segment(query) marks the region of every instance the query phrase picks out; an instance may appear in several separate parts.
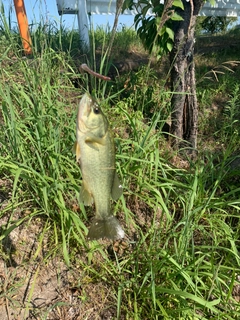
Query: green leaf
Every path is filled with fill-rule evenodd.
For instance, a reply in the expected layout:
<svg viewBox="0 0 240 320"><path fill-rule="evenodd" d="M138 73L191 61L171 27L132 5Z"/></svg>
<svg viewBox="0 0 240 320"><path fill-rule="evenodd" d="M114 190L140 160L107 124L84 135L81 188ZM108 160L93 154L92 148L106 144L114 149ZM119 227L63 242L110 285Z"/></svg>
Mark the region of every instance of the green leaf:
<svg viewBox="0 0 240 320"><path fill-rule="evenodd" d="M175 12L174 12L172 16L171 15L171 20L178 21L183 21L184 20L180 15Z"/></svg>
<svg viewBox="0 0 240 320"><path fill-rule="evenodd" d="M173 2L173 6L181 8L183 11L184 9L184 8L183 4L181 0L174 0Z"/></svg>
<svg viewBox="0 0 240 320"><path fill-rule="evenodd" d="M149 6L146 6L142 8L142 13L143 17L145 17L149 9Z"/></svg>
<svg viewBox="0 0 240 320"><path fill-rule="evenodd" d="M213 6L217 3L216 2L215 0L209 0L209 1L212 7Z"/></svg>
<svg viewBox="0 0 240 320"><path fill-rule="evenodd" d="M172 42L167 42L167 44L166 45L169 52L172 51L173 46Z"/></svg>
<svg viewBox="0 0 240 320"><path fill-rule="evenodd" d="M200 297L188 292L179 290L170 289L162 287L158 287L157 290L157 292L166 293L182 297L186 299L190 299L190 300L194 301L200 305L205 307L209 309L213 312L217 314L218 314L218 309L214 306L219 304L221 300L220 298L210 301L203 299L205 298Z"/></svg>
<svg viewBox="0 0 240 320"><path fill-rule="evenodd" d="M129 10L133 9L133 4L134 6L133 0L125 0L122 7L122 13L127 9L131 9Z"/></svg>
<svg viewBox="0 0 240 320"><path fill-rule="evenodd" d="M168 27L166 27L166 32L171 40L174 40L174 34L173 30Z"/></svg>

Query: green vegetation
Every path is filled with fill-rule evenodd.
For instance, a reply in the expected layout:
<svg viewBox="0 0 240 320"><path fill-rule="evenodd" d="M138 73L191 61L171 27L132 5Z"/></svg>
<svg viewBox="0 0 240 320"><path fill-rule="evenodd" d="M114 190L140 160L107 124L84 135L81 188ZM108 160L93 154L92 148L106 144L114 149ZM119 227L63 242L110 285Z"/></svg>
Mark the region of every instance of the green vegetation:
<svg viewBox="0 0 240 320"><path fill-rule="evenodd" d="M34 48L33 59L23 57L19 35L8 29L6 24L0 34L1 67L0 72L0 125L0 212L1 266L0 299L7 310L19 315L22 309L21 319L109 319L240 319L239 299L240 293L239 223L240 197L239 177L240 171L239 150L240 146L239 111L240 85L238 81L240 70L236 61L240 46L239 38L230 34L218 41L216 37L208 43L206 37L197 41L197 90L200 107L199 140L199 152L196 159L185 158L184 150L173 151L168 143L166 125L171 114L170 105L171 93L167 81L169 72L166 60L161 67L155 63L144 66L137 71L124 73L108 83L78 72L78 65L86 62L77 47L77 35L63 28L59 31L52 27L46 29L40 26L32 33ZM127 237L124 241L112 244L106 240L90 242L86 241L87 229L94 214L94 208L85 208L77 202L82 178L72 150L75 139L75 126L77 107L80 97L89 87L99 100L112 128L116 140L117 170L123 181L124 195L113 205L113 209L124 227ZM144 53L134 32L124 27L117 35L113 48L119 55L117 59L126 58L133 47L142 57ZM57 275L56 287L62 283L58 296L38 307L34 291L41 281L44 292L51 291L42 279L52 272L52 264ZM95 45L92 65L103 73L104 46L109 42L100 27L93 35ZM19 299L18 293L23 286L25 276L30 282Z"/></svg>
<svg viewBox="0 0 240 320"><path fill-rule="evenodd" d="M199 17L199 22L201 26L201 29L205 32L213 34L218 33L226 33L230 26L237 22L237 18L233 17L222 17L210 16L208 17Z"/></svg>
<svg viewBox="0 0 240 320"><path fill-rule="evenodd" d="M132 0L126 0L123 5L123 11L125 8L130 9L134 9L139 13L135 15L134 20L135 29L145 48L147 50L151 53L154 52L160 59L164 54L168 54L173 48L174 34L172 26L172 21L180 21L184 19L173 9L179 8L184 9L182 2L178 0L174 0L167 4L161 3L157 1L147 2L144 0L138 0L137 2ZM148 16L147 13L150 10L155 13L155 16Z"/></svg>

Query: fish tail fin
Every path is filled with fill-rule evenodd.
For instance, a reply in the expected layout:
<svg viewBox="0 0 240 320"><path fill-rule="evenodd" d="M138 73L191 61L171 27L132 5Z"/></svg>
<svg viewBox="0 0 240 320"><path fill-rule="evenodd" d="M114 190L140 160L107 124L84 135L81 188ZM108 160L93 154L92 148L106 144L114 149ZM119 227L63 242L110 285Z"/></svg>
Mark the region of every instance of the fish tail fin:
<svg viewBox="0 0 240 320"><path fill-rule="evenodd" d="M91 225L89 230L88 237L91 240L96 240L102 238L107 238L112 240L116 240L120 239L124 237L124 232L119 222L114 216L110 216L105 219L95 219Z"/></svg>

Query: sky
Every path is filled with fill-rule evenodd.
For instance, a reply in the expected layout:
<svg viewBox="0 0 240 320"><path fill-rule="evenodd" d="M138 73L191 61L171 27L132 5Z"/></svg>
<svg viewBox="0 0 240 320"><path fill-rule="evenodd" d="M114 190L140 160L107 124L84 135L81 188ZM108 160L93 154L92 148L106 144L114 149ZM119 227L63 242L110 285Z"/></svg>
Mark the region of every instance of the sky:
<svg viewBox="0 0 240 320"><path fill-rule="evenodd" d="M38 22L41 20L45 22L56 21L59 25L61 19L66 27L70 29L74 28L75 30L78 26L77 21L77 15L64 14L61 18L58 13L57 9L56 0L24 0L27 15L29 24ZM110 27L113 25L114 15L91 15L91 22L94 27L99 26L105 26L110 25ZM0 0L0 4L2 2L4 6L6 15L8 14L10 7L12 10L12 16L11 14L12 25L17 24L17 21L13 4L13 0ZM132 27L134 17L130 15L121 15L119 19L119 26L124 25L128 27Z"/></svg>
<svg viewBox="0 0 240 320"><path fill-rule="evenodd" d="M49 23L51 21L56 21L59 26L61 19L64 26L69 29L78 29L77 16L75 15L65 14L61 17L58 13L57 7L56 0L24 0L27 15L29 24L33 23L37 25L40 21L45 23ZM91 15L91 23L96 29L96 26L101 26L105 27L108 26L112 27L114 19L114 15ZM11 17L12 26L17 26L17 21L13 4L13 0L0 0L0 4L3 3L5 9L5 13L8 18L9 8L13 9L10 11L12 12ZM133 26L134 16L130 15L121 15L119 18L119 27L124 26L122 25L129 27ZM239 18L237 23L240 23Z"/></svg>

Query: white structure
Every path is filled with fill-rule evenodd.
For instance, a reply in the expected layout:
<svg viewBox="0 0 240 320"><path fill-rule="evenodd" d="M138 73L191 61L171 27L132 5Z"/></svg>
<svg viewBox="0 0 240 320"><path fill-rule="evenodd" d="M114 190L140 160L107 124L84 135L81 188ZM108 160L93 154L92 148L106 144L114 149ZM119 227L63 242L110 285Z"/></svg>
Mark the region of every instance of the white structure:
<svg viewBox="0 0 240 320"><path fill-rule="evenodd" d="M212 6L208 1L203 7L203 8L200 13L201 16L219 16L236 17L240 16L240 0L215 0L215 4Z"/></svg>
<svg viewBox="0 0 240 320"><path fill-rule="evenodd" d="M57 0L58 11L60 15L65 14L78 14L78 19L80 38L84 43L87 49L89 49L88 19L88 14L115 14L116 8L116 0ZM201 11L199 15L208 16L221 16L236 17L240 16L240 0L215 0L215 5L211 6L210 2L206 2ZM138 12L134 11L126 10L123 14L134 15Z"/></svg>
<svg viewBox="0 0 240 320"><path fill-rule="evenodd" d="M88 28L88 24L89 24L88 20L87 9L86 0L57 0L57 6L59 14L59 15L66 14L77 14L78 18L78 23L79 29L80 39L83 43L84 48L85 46L86 51L88 51L90 46Z"/></svg>

